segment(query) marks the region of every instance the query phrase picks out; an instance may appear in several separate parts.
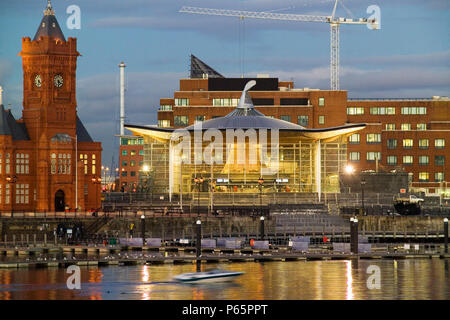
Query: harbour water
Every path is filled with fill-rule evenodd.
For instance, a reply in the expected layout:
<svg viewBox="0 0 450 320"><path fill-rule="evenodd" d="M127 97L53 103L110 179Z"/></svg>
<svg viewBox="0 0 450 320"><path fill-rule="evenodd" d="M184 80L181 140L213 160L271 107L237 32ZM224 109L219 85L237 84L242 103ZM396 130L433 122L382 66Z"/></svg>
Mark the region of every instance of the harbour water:
<svg viewBox="0 0 450 320"><path fill-rule="evenodd" d="M172 278L179 273L195 272L195 264L171 265L149 265L94 267L81 267L81 290L69 290L66 284L67 278L71 275L61 268L27 269L0 269L0 300L36 299L121 300L239 300L351 300L416 299L449 300L450 294L449 259L406 259L404 260L358 260L270 262L265 263L257 262L216 264L210 263L202 265L202 270L217 268L246 272L243 276L228 284L191 285L173 283ZM372 283L369 278L374 270L379 270L379 289L367 284Z"/></svg>

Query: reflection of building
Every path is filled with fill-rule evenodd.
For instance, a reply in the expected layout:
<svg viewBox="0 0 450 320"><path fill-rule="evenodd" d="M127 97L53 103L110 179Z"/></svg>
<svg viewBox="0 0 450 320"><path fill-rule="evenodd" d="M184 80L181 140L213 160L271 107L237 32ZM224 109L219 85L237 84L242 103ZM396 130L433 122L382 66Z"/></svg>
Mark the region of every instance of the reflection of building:
<svg viewBox="0 0 450 320"><path fill-rule="evenodd" d="M449 145L448 132L450 124L450 113L449 99L444 97L434 97L430 99L347 99L347 90L335 91L304 88L295 89L292 81L280 81L276 78L263 78L267 75L260 75L257 79L257 84L250 93L257 110L268 116L298 124L308 128L321 128L339 126L349 123L366 123L368 127L348 138L347 159L356 171L372 170L389 171L396 169L411 173L413 191L422 191L439 194L445 190L450 195L449 183L450 171L448 151ZM158 126L163 128L170 127L180 128L193 124L198 121L204 121L227 115L236 107L243 84L250 79L236 79L226 78L192 55L191 60L191 79L180 79L180 89L174 92L174 97L160 99L160 108L158 112Z"/></svg>
<svg viewBox="0 0 450 320"><path fill-rule="evenodd" d="M330 128L310 129L285 121L265 116L254 108L248 90L258 81L250 81L242 94L237 107L228 115L189 126L181 131L165 128L146 126L126 125L126 128L144 138L144 165L154 171L154 192L185 193L197 192L193 178L201 176L206 180L199 190L205 191L214 186L217 191L258 192L258 177L264 177L264 190L279 192L339 192L339 176L346 164L346 139L348 135L365 128L365 124L356 124ZM202 136L202 141L197 144L197 135ZM211 147L213 137L216 144ZM178 134L183 136L179 140Z"/></svg>
<svg viewBox="0 0 450 320"><path fill-rule="evenodd" d="M21 119L16 121L9 110L0 109L0 211L44 211L63 210L67 207L75 209L77 204L80 209L98 208L100 204L100 185L92 182L93 178L100 177L101 144L93 141L77 115L76 88L76 65L79 54L77 50L77 40L73 38L65 39L49 2L33 41L27 37L22 39L22 49L20 53L23 63L23 110Z"/></svg>

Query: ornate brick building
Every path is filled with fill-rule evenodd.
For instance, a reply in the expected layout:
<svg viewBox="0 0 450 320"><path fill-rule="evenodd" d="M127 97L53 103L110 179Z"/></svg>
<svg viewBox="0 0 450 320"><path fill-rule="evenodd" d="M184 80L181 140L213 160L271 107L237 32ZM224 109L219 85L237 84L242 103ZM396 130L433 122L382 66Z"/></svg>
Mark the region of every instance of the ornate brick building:
<svg viewBox="0 0 450 320"><path fill-rule="evenodd" d="M89 210L100 207L101 143L93 141L77 115L76 88L76 67L79 54L77 50L77 39L71 38L65 39L49 1L36 34L32 40L28 37L22 38L22 50L20 54L23 64L23 110L21 119L15 120L10 110L6 110L0 105L0 211L61 211L67 209Z"/></svg>

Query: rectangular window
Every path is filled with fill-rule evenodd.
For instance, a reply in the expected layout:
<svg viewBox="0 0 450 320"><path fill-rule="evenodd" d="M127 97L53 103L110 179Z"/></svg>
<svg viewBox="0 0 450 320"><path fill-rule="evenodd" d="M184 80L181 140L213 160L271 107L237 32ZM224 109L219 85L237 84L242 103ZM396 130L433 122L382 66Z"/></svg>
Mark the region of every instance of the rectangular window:
<svg viewBox="0 0 450 320"><path fill-rule="evenodd" d="M133 167L136 165L136 161L130 161L130 166Z"/></svg>
<svg viewBox="0 0 450 320"><path fill-rule="evenodd" d="M386 130L389 131L394 131L395 129L395 123L389 123L387 124L386 125Z"/></svg>
<svg viewBox="0 0 450 320"><path fill-rule="evenodd" d="M127 177L127 171L122 171L122 177Z"/></svg>
<svg viewBox="0 0 450 320"><path fill-rule="evenodd" d="M360 142L360 135L359 133L355 133L355 134L350 135L348 139L350 145L351 144L359 144Z"/></svg>
<svg viewBox="0 0 450 320"><path fill-rule="evenodd" d="M347 115L363 115L364 113L364 107L347 107Z"/></svg>
<svg viewBox="0 0 450 320"><path fill-rule="evenodd" d="M182 99L175 99L175 106L188 106L189 104L189 99L184 98Z"/></svg>
<svg viewBox="0 0 450 320"><path fill-rule="evenodd" d="M401 130L403 131L407 131L411 130L411 124L407 123L403 123L402 125L401 123Z"/></svg>
<svg viewBox="0 0 450 320"><path fill-rule="evenodd" d="M289 115L281 115L280 119L288 122L291 122L291 116Z"/></svg>
<svg viewBox="0 0 450 320"><path fill-rule="evenodd" d="M403 164L405 165L409 165L413 164L413 156L412 156L406 155L408 156L403 156Z"/></svg>
<svg viewBox="0 0 450 320"><path fill-rule="evenodd" d="M408 115L423 115L427 114L427 110L426 107L402 107L401 110L401 114Z"/></svg>
<svg viewBox="0 0 450 320"><path fill-rule="evenodd" d="M390 149L395 149L397 146L397 140L395 139L387 139L387 148Z"/></svg>
<svg viewBox="0 0 450 320"><path fill-rule="evenodd" d="M195 122L201 122L205 121L205 116L203 115L197 115L195 119Z"/></svg>
<svg viewBox="0 0 450 320"><path fill-rule="evenodd" d="M412 149L413 145L413 139L403 139L403 148L406 149Z"/></svg>
<svg viewBox="0 0 450 320"><path fill-rule="evenodd" d="M237 106L239 101L239 99L235 98L214 98L213 101L213 106Z"/></svg>
<svg viewBox="0 0 450 320"><path fill-rule="evenodd" d="M28 174L29 172L29 156L28 154L18 153L16 155L16 174Z"/></svg>
<svg viewBox="0 0 450 320"><path fill-rule="evenodd" d="M422 165L428 165L429 163L429 156L423 155L421 156L419 156L419 164Z"/></svg>
<svg viewBox="0 0 450 320"><path fill-rule="evenodd" d="M435 180L436 182L440 182L444 181L444 173L442 172L436 172L435 175Z"/></svg>
<svg viewBox="0 0 450 320"><path fill-rule="evenodd" d="M435 157L435 165L443 166L445 163L445 156L437 155Z"/></svg>
<svg viewBox="0 0 450 320"><path fill-rule="evenodd" d="M80 154L80 159L82 162L84 166L84 174L88 174L88 159L87 161L88 157L87 154Z"/></svg>
<svg viewBox="0 0 450 320"><path fill-rule="evenodd" d="M10 202L10 184L5 184L5 204L9 204Z"/></svg>
<svg viewBox="0 0 450 320"><path fill-rule="evenodd" d="M10 154L8 153L6 153L5 164L5 174L10 174Z"/></svg>
<svg viewBox="0 0 450 320"><path fill-rule="evenodd" d="M122 154L123 156L127 156L127 150L122 150Z"/></svg>
<svg viewBox="0 0 450 320"><path fill-rule="evenodd" d="M445 146L445 139L435 139L435 148L438 149L443 149Z"/></svg>
<svg viewBox="0 0 450 320"><path fill-rule="evenodd" d="M95 175L96 173L96 155L94 154L92 154L91 159L92 159L91 162L92 160L91 165L91 171L92 175Z"/></svg>
<svg viewBox="0 0 450 320"><path fill-rule="evenodd" d="M130 153L131 156L135 156L136 154L136 150L131 150Z"/></svg>
<svg viewBox="0 0 450 320"><path fill-rule="evenodd" d="M160 109L158 110L163 111L171 111L173 110L172 105L160 105Z"/></svg>
<svg viewBox="0 0 450 320"><path fill-rule="evenodd" d="M387 164L390 165L396 165L397 163L397 156L387 156Z"/></svg>
<svg viewBox="0 0 450 320"><path fill-rule="evenodd" d="M418 123L417 126L417 130L423 131L427 130L427 126L426 123Z"/></svg>
<svg viewBox="0 0 450 320"><path fill-rule="evenodd" d="M127 161L122 161L122 166L127 166L128 161L127 163Z"/></svg>
<svg viewBox="0 0 450 320"><path fill-rule="evenodd" d="M318 123L322 125L325 123L325 116L321 115L323 116L319 116L318 119Z"/></svg>
<svg viewBox="0 0 450 320"><path fill-rule="evenodd" d="M360 152L350 152L349 155L349 160L352 161L360 161Z"/></svg>
<svg viewBox="0 0 450 320"><path fill-rule="evenodd" d="M429 180L429 173L427 172L419 172L419 182L428 182Z"/></svg>
<svg viewBox="0 0 450 320"><path fill-rule="evenodd" d="M139 155L143 155L142 156L144 155L144 150L139 150Z"/></svg>
<svg viewBox="0 0 450 320"><path fill-rule="evenodd" d="M18 204L27 204L29 201L29 185L27 184L16 184L16 199L15 203Z"/></svg>
<svg viewBox="0 0 450 320"><path fill-rule="evenodd" d="M379 161L381 158L381 152L367 152L366 155L366 160L369 161L374 161L378 159Z"/></svg>
<svg viewBox="0 0 450 320"><path fill-rule="evenodd" d="M130 176L134 177L135 175L136 177L136 172L135 171L131 171L130 174Z"/></svg>
<svg viewBox="0 0 450 320"><path fill-rule="evenodd" d="M381 134L380 134L371 133L366 135L366 141L368 144L381 143Z"/></svg>
<svg viewBox="0 0 450 320"><path fill-rule="evenodd" d="M318 101L318 105L320 106L324 106L325 104L325 98L321 97L320 97Z"/></svg>
<svg viewBox="0 0 450 320"><path fill-rule="evenodd" d="M298 125L305 127L309 126L308 125L308 123L309 117L304 115L300 115L302 116L298 116L298 122L297 120Z"/></svg>
<svg viewBox="0 0 450 320"><path fill-rule="evenodd" d="M158 120L158 127L170 127L170 120Z"/></svg>
<svg viewBox="0 0 450 320"><path fill-rule="evenodd" d="M370 110L370 114L375 115L395 115L395 107L371 107Z"/></svg>
<svg viewBox="0 0 450 320"><path fill-rule="evenodd" d="M419 149L428 149L429 145L429 140L427 139L419 139Z"/></svg>
<svg viewBox="0 0 450 320"><path fill-rule="evenodd" d="M177 126L187 126L188 124L188 116L174 116L174 125Z"/></svg>

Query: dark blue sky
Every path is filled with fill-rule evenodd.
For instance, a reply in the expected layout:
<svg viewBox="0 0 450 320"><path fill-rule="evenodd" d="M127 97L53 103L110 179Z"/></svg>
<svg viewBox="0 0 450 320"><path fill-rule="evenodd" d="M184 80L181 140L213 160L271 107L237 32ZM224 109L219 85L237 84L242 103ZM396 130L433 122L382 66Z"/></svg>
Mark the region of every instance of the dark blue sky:
<svg viewBox="0 0 450 320"><path fill-rule="evenodd" d="M246 76L254 76L258 73L267 73L282 80L294 80L296 87L329 89L329 25L320 23L290 22L246 19L243 25L237 18L186 14L177 12L184 5L201 7L306 14L331 15L333 0L136 0L53 0L52 5L65 36L78 38L78 51L83 55L78 59L77 80L77 98L79 115L93 138L103 143L103 164L110 166L113 152L118 142L113 136L118 133L119 97L119 71L117 65L123 60L127 64L126 123L155 124L160 97L173 97L173 92L179 88L178 79L189 76L189 54L194 54L225 76L238 77L241 71L240 47L244 49L244 72ZM341 89L348 90L349 97L430 97L434 95L449 96L450 90L450 0L342 0L345 7L339 6L336 15L353 18L367 17L366 8L374 4L381 8L381 30L371 31L364 26L342 26L340 35ZM10 104L16 118L20 118L22 107L22 68L19 53L21 49L21 37L34 36L46 5L47 0L0 0L0 84L4 89L4 105ZM69 30L66 25L67 17L66 8L73 3L81 8L81 30ZM244 36L245 41L239 41L241 32Z"/></svg>

